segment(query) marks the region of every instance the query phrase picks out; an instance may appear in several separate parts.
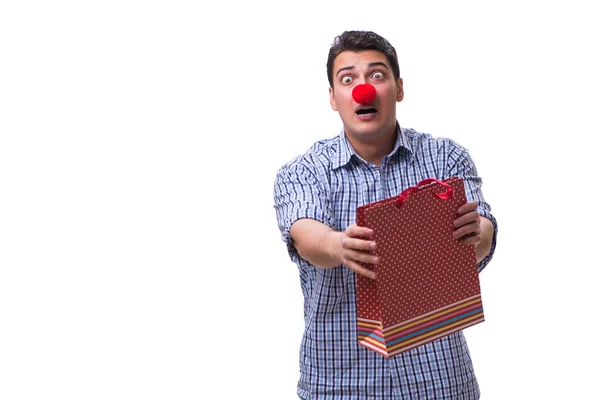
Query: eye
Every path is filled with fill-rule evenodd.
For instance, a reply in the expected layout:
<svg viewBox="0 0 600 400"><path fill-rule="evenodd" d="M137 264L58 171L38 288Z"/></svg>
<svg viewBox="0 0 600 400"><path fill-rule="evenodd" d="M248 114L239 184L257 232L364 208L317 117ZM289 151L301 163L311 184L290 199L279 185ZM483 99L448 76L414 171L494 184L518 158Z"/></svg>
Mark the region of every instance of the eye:
<svg viewBox="0 0 600 400"><path fill-rule="evenodd" d="M381 72L376 72L372 74L372 78L375 79L382 79L384 78L384 74Z"/></svg>
<svg viewBox="0 0 600 400"><path fill-rule="evenodd" d="M348 76L344 76L343 78L342 76L341 82L344 84L349 84L353 81L352 77Z"/></svg>

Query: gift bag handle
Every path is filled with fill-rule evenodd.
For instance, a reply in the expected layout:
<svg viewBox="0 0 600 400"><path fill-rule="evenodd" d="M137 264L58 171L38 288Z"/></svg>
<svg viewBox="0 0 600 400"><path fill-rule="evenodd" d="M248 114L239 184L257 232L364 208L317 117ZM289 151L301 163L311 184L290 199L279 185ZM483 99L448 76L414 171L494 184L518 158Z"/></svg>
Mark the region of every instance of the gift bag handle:
<svg viewBox="0 0 600 400"><path fill-rule="evenodd" d="M406 201L411 194L416 191L422 187L435 182L445 187L446 191L435 195L442 200L448 200L454 198L454 188L445 182L434 178L428 178L419 182L416 186L410 187L405 190L400 194L398 199L396 203L396 207L401 207Z"/></svg>

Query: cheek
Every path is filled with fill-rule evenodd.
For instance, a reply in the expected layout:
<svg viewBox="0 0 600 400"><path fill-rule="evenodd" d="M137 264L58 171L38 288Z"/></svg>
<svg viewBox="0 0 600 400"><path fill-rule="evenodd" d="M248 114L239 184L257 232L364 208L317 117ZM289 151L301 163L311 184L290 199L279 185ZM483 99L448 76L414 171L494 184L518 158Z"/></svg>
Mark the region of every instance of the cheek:
<svg viewBox="0 0 600 400"><path fill-rule="evenodd" d="M392 90L387 89L381 92L377 91L383 101L382 102L383 105L391 104L394 103L395 105L397 94L395 88Z"/></svg>
<svg viewBox="0 0 600 400"><path fill-rule="evenodd" d="M353 112L354 110L354 105L353 100L351 96L350 96L341 95L336 98L336 101L339 107L345 112Z"/></svg>

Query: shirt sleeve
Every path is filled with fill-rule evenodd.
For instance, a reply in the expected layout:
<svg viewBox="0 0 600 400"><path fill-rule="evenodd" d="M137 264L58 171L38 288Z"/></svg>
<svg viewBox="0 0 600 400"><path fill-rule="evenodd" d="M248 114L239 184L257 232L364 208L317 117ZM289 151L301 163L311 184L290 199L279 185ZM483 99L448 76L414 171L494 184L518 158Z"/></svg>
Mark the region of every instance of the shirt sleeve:
<svg viewBox="0 0 600 400"><path fill-rule="evenodd" d="M322 184L313 172L301 164L293 164L282 167L277 174L274 187L274 206L279 227L283 240L286 244L291 260L299 265L311 265L307 261L300 257L294 246L290 233L291 226L298 219L309 218L319 221L333 228L333 220L329 202Z"/></svg>
<svg viewBox="0 0 600 400"><path fill-rule="evenodd" d="M478 205L477 211L479 215L488 219L492 222L494 229L492 239L491 249L488 255L478 263L478 269L480 273L485 268L492 258L495 251L498 228L496 219L491 213L491 206L485 200L481 188L483 183L477 172L475 165L467 150L459 147L452 153L449 159L449 167L448 176L457 176L463 179L465 188L466 197L468 202L475 201Z"/></svg>

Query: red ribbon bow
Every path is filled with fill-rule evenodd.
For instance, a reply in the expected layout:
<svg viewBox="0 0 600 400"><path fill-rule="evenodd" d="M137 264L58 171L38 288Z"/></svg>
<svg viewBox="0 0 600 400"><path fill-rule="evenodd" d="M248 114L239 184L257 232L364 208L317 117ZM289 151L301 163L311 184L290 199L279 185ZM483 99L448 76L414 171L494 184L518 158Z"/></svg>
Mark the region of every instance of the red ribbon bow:
<svg viewBox="0 0 600 400"><path fill-rule="evenodd" d="M440 184L446 188L446 192L436 194L437 197L443 200L448 200L454 198L454 188L446 183L440 180L433 178L428 178L418 183L416 186L410 187L405 190L399 195L399 199L396 203L396 207L401 207L412 193L429 184L434 182Z"/></svg>

